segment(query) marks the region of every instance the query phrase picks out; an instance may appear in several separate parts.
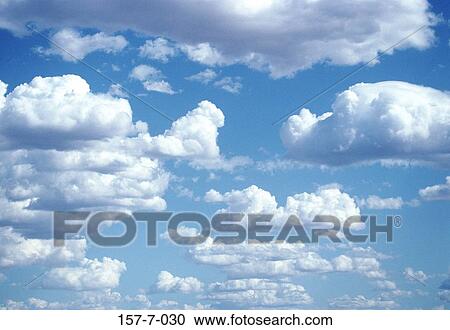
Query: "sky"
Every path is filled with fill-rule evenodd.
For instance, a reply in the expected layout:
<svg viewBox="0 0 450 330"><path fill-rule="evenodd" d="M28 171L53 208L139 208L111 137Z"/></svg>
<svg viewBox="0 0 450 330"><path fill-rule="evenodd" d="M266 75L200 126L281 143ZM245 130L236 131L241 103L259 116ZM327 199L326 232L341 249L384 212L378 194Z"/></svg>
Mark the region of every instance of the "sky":
<svg viewBox="0 0 450 330"><path fill-rule="evenodd" d="M231 1L118 1L0 0L0 308L9 309L211 309L281 308L286 309L448 309L450 305L450 79L450 51L449 10L446 2L421 0L407 1ZM158 246L147 247L144 224L139 224L136 239L128 246L103 248L92 243L83 231L67 240L64 247L54 247L51 235L53 210L184 211L195 211L211 216L218 212L275 213L276 227L292 213L309 226L315 215L334 214L342 221L353 215L400 216L402 225L394 230L393 243L381 238L374 243L266 244L215 245L209 239L201 245L185 247L171 242L163 225L158 227ZM109 235L120 235L124 228L113 222L101 229ZM187 235L198 232L196 226L188 223L180 228Z"/></svg>

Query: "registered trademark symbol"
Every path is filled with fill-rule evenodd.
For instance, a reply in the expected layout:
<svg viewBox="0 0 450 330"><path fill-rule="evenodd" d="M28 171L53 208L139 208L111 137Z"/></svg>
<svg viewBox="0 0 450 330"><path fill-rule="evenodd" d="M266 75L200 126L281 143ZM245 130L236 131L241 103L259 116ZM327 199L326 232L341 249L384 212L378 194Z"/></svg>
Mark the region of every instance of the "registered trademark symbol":
<svg viewBox="0 0 450 330"><path fill-rule="evenodd" d="M402 218L399 216L394 216L393 221L395 227L400 228L402 224Z"/></svg>

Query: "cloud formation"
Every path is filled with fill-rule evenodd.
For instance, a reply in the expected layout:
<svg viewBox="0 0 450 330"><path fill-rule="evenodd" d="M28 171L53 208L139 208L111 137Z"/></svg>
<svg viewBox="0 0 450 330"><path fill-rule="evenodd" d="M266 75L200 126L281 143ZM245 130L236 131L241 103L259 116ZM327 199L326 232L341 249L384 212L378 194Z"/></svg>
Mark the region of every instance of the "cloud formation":
<svg viewBox="0 0 450 330"><path fill-rule="evenodd" d="M122 31L130 28L150 36L161 36L177 42L190 59L206 65L225 65L235 63L242 63L252 68L269 72L273 78L294 75L297 71L307 69L318 63L329 63L339 65L353 65L367 61L424 25L426 27L388 53L405 48L424 49L430 46L434 39L433 26L437 20L426 0L408 1L369 1L355 2L350 0L340 1L338 6L334 1L250 1L235 0L224 3L202 0L181 5L176 1L163 0L137 4L127 8L127 15L123 15L124 1L118 0L110 1L107 7L100 3L83 0L75 3L45 0L38 9L31 0L21 1L8 0L1 3L0 26L16 33L26 33L25 23L33 21L41 28L81 27L112 31ZM166 58L150 46L152 57ZM171 17L183 17L175 22Z"/></svg>
<svg viewBox="0 0 450 330"><path fill-rule="evenodd" d="M435 185L427 187L424 188L419 190L419 194L422 199L431 201L432 200L450 200L450 176L446 176L446 182L442 184Z"/></svg>
<svg viewBox="0 0 450 330"><path fill-rule="evenodd" d="M280 132L283 143L287 149L290 157L306 163L336 166L360 163L380 162L387 165L425 163L449 165L450 161L450 96L447 92L399 81L386 81L375 83L361 83L354 85L338 95L332 106L332 112L327 112L319 116L304 108L298 114L290 116L283 125Z"/></svg>
<svg viewBox="0 0 450 330"><path fill-rule="evenodd" d="M101 32L91 35L82 35L74 29L65 28L53 34L49 39L53 42L48 49L38 48L38 52L47 55L60 55L64 61L75 62L84 59L88 54L99 51L107 53L116 53L123 50L128 44L127 40L122 35L113 36Z"/></svg>
<svg viewBox="0 0 450 330"><path fill-rule="evenodd" d="M195 277L185 277L185 278L172 275L169 271L161 271L158 276L158 279L155 285L157 291L164 292L177 292L185 294L197 293L202 291L204 284Z"/></svg>

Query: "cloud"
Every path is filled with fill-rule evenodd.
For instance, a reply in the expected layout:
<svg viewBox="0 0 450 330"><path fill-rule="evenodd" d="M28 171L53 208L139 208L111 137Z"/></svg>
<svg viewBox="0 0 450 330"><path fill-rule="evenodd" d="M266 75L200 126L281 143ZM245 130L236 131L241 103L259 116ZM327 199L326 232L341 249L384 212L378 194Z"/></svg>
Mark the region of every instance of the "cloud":
<svg viewBox="0 0 450 330"><path fill-rule="evenodd" d="M430 46L434 40L433 26L437 20L426 0L410 1L365 1L356 3L350 0L340 1L338 7L333 1L267 1L261 2L234 0L226 4L204 0L182 5L174 1L154 1L127 8L127 15L123 15L123 2L119 0L110 1L108 7L85 0L75 3L46 0L42 5L45 11L36 8L31 0L19 1L3 1L0 26L18 33L26 33L25 24L32 21L42 28L50 27L73 26L119 31L131 28L147 35L168 38L180 45L189 58L207 65L224 65L234 63L242 63L252 68L269 72L274 77L290 76L301 70L307 69L318 63L329 63L337 65L353 65L367 61L424 25L423 29L387 53L409 48L424 49ZM177 22L167 17L183 17Z"/></svg>
<svg viewBox="0 0 450 330"><path fill-rule="evenodd" d="M0 216L0 222L15 225L23 223L33 226L50 224L50 214L47 210L108 207L114 206L124 209L144 209L163 210L167 206L163 198L172 175L164 167L164 162L170 159L187 161L192 167L231 171L250 162L249 158L236 156L228 159L221 153L218 143L218 129L224 125L224 113L212 103L207 101L200 102L198 107L179 118L162 134L153 136L149 132L147 123L139 121L133 122L132 111L128 100L110 95L91 92L88 83L79 76L66 75L53 77L36 77L30 82L14 88L6 97L2 95L0 113L0 205L3 211ZM150 71L144 72L138 70L137 75L146 79ZM1 90L6 92L6 85L1 83Z"/></svg>
<svg viewBox="0 0 450 330"><path fill-rule="evenodd" d="M163 38L157 38L153 40L148 40L139 48L139 52L140 56L148 58L153 60L157 60L162 62L167 63L170 58L175 56L177 52L176 48L167 40Z"/></svg>
<svg viewBox="0 0 450 330"><path fill-rule="evenodd" d="M442 184L435 185L424 188L419 190L419 194L422 199L430 201L433 200L450 200L450 176L446 176L446 182Z"/></svg>
<svg viewBox="0 0 450 330"><path fill-rule="evenodd" d="M206 69L193 75L189 76L185 78L186 80L199 82L203 84L207 84L214 80L217 76L217 73L214 71L208 68L209 69Z"/></svg>
<svg viewBox="0 0 450 330"><path fill-rule="evenodd" d="M82 141L109 138L115 136L125 136L136 130L131 120L132 110L127 100L113 97L107 94L95 94L91 92L88 83L80 77L75 75L64 75L53 77L36 77L30 82L18 86L8 94L2 108L0 108L0 135L2 139L0 149L11 148L35 147L40 148L60 148L72 144L76 141Z"/></svg>
<svg viewBox="0 0 450 330"><path fill-rule="evenodd" d="M199 103L198 107L188 112L185 116L181 117L172 123L171 127L162 134L154 137L146 136L144 139L147 151L158 156L166 156L184 158L190 160L192 165L211 169L217 169L232 170L234 167L246 165L250 161L245 157L241 157L237 156L226 160L220 153L219 145L217 145L218 129L224 126L225 117L223 113L216 105L211 102L204 100Z"/></svg>
<svg viewBox="0 0 450 330"><path fill-rule="evenodd" d="M208 288L209 291L205 298L216 302L233 304L231 306L259 307L304 306L312 303L313 299L306 291L303 286L287 282L277 282L265 279L249 278L250 279L230 280L213 283Z"/></svg>
<svg viewBox="0 0 450 330"><path fill-rule="evenodd" d="M142 64L133 68L130 74L131 78L141 81L144 88L148 91L152 91L172 95L176 93L168 82L162 79L164 76L161 71L151 66Z"/></svg>
<svg viewBox="0 0 450 330"><path fill-rule="evenodd" d="M362 295L358 295L354 297L348 295L344 295L344 296L330 300L329 306L332 308L343 309L389 309L396 308L397 304L391 300L387 300L380 298L375 298L371 299L366 297Z"/></svg>
<svg viewBox="0 0 450 330"><path fill-rule="evenodd" d="M220 210L227 212L264 213L274 214L274 223L278 220L285 222L289 215L297 215L303 223L307 224L311 222L316 215L333 215L344 221L350 216L360 215L360 211L356 204L355 200L346 193L341 191L339 187L333 186L323 186L318 188L316 192L312 193L305 192L292 195L287 197L286 202L284 206L279 206L274 196L269 192L254 185L241 190L234 190L222 194L217 191L212 189L205 194L204 200L207 202L218 202L227 204L227 208Z"/></svg>
<svg viewBox="0 0 450 330"><path fill-rule="evenodd" d="M239 93L242 88L242 84L240 81L240 77L225 77L215 82L214 81L214 86L215 86L233 94L235 94Z"/></svg>
<svg viewBox="0 0 450 330"><path fill-rule="evenodd" d="M86 239L70 239L65 241L65 245L61 247L54 247L52 239L33 239L27 238L15 231L10 227L0 227L0 257L0 267L5 267L26 266L38 264L55 265L65 264L69 262L78 262L84 259L86 251Z"/></svg>
<svg viewBox="0 0 450 330"><path fill-rule="evenodd" d="M145 81L143 84L144 88L148 91L150 91L162 93L171 95L176 94L176 93L168 82L164 80L160 80L162 81Z"/></svg>
<svg viewBox="0 0 450 330"><path fill-rule="evenodd" d="M127 98L128 96L127 92L125 92L120 84L112 84L109 89L108 92L111 96L116 96L122 98Z"/></svg>
<svg viewBox="0 0 450 330"><path fill-rule="evenodd" d="M177 292L185 294L197 293L202 291L204 284L195 277L186 277L184 278L172 275L170 272L165 271L161 271L158 276L158 279L155 285L157 291L164 292Z"/></svg>
<svg viewBox="0 0 450 330"><path fill-rule="evenodd" d="M403 273L406 279L410 281L417 281L423 284L428 280L428 277L424 272L420 270L416 271L411 268L412 267L406 267Z"/></svg>
<svg viewBox="0 0 450 330"><path fill-rule="evenodd" d="M291 158L308 163L335 166L359 163L379 162L388 165L425 163L438 164L448 164L450 160L450 115L450 97L448 93L431 88L398 81L387 81L375 83L361 83L354 85L338 95L332 106L333 112L328 112L319 116L304 108L296 115L292 115L281 127L281 138Z"/></svg>
<svg viewBox="0 0 450 330"><path fill-rule="evenodd" d="M148 65L142 64L133 68L130 74L130 77L137 80L141 81L145 81L159 78L163 76L160 70Z"/></svg>
<svg viewBox="0 0 450 330"><path fill-rule="evenodd" d="M82 291L85 290L96 290L114 288L119 285L121 275L126 269L126 264L121 261L104 256L102 260L94 259L84 259L79 267L61 267L51 269L44 277L41 284L43 288L50 289L62 289Z"/></svg>
<svg viewBox="0 0 450 330"><path fill-rule="evenodd" d="M69 309L118 309L118 304L122 301L122 297L120 293L109 289L104 290L86 291L75 292L71 294L72 300L64 302L56 301L48 301L43 299L32 297L29 298L25 301L17 301L10 299L6 300L5 304L0 305L0 309L47 309L51 310L58 309L56 310Z"/></svg>
<svg viewBox="0 0 450 330"><path fill-rule="evenodd" d="M213 66L218 65L232 64L234 61L225 58L217 49L206 42L202 42L194 45L184 44L180 46L181 51L183 51L190 60L198 62L202 64Z"/></svg>
<svg viewBox="0 0 450 330"><path fill-rule="evenodd" d="M60 55L64 61L75 62L79 59L84 59L88 54L99 51L107 53L116 53L123 50L128 44L127 40L122 35L112 36L101 32L91 35L86 35L82 36L80 33L73 29L66 28L57 32L50 37L52 43L50 49L38 49L39 52L48 55Z"/></svg>
<svg viewBox="0 0 450 330"><path fill-rule="evenodd" d="M370 196L364 199L364 198L358 200L358 204L361 208L374 209L401 209L404 204L404 203L401 197L398 197L384 198L374 195L370 195Z"/></svg>

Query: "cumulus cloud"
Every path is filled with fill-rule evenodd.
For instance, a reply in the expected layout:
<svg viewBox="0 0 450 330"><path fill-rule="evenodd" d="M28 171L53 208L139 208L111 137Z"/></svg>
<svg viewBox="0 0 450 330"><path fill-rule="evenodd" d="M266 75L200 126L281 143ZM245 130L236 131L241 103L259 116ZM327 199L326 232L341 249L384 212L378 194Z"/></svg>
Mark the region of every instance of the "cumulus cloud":
<svg viewBox="0 0 450 330"><path fill-rule="evenodd" d="M224 125L224 113L211 102L202 101L198 107L177 120L161 135L150 135L147 122L133 122L131 107L128 100L107 94L92 93L86 81L75 74L48 78L36 77L29 83L18 86L2 99L0 111L0 184L0 205L3 211L0 216L1 223L49 224L50 214L45 210L109 207L114 206L127 209L165 209L166 203L163 198L172 175L165 170L163 162L167 159L186 160L195 168L232 170L236 167L247 164L249 160L244 157L227 158L221 154L218 142L218 129ZM153 72L136 70L136 76L145 79ZM6 92L6 85L2 83L2 91Z"/></svg>
<svg viewBox="0 0 450 330"><path fill-rule="evenodd" d="M54 247L52 239L33 239L27 238L15 231L10 227L0 227L0 267L28 266L36 264L57 265L65 264L71 262L80 262L84 258L86 251L86 239L72 239L66 240L65 245L61 247Z"/></svg>
<svg viewBox="0 0 450 330"><path fill-rule="evenodd" d="M145 81L159 78L163 76L160 70L153 67L149 65L141 64L135 67L134 67L130 73L130 78L132 78L141 81Z"/></svg>
<svg viewBox="0 0 450 330"><path fill-rule="evenodd" d="M157 281L155 285L157 291L166 292L177 292L185 294L195 293L202 292L204 284L195 277L180 277L172 275L170 272L165 271L161 271L158 276Z"/></svg>
<svg viewBox="0 0 450 330"><path fill-rule="evenodd" d="M168 82L162 79L164 76L161 71L151 66L142 64L133 68L130 74L130 78L132 78L141 81L143 86L147 91L157 92L172 95L176 93Z"/></svg>
<svg viewBox="0 0 450 330"><path fill-rule="evenodd" d="M119 285L121 275L126 269L126 264L121 261L104 256L102 260L94 259L84 259L79 267L61 267L51 269L44 277L41 284L43 288L54 289L81 290L96 290L114 288Z"/></svg>
<svg viewBox="0 0 450 330"><path fill-rule="evenodd" d="M346 193L341 191L340 188L332 185L319 187L316 192L312 193L305 192L292 195L287 197L286 202L284 206L279 206L274 196L269 192L254 185L241 190L234 190L222 194L217 191L212 189L205 194L204 200L207 202L225 203L228 207L220 211L233 212L256 213L265 213L274 214L276 219L286 220L289 215L297 215L305 224L311 222L316 215L333 215L344 221L350 216L356 216L360 214L360 211L356 204L355 200Z"/></svg>
<svg viewBox="0 0 450 330"><path fill-rule="evenodd" d="M338 95L332 106L333 112L328 112L319 116L304 108L296 115L291 116L281 127L281 137L290 157L308 163L334 166L358 163L380 162L388 165L421 163L446 164L450 161L450 97L448 93L431 88L398 81L387 81L376 83L360 83L355 85Z"/></svg>
<svg viewBox="0 0 450 330"><path fill-rule="evenodd" d="M435 185L424 188L419 190L419 194L422 199L427 200L450 200L450 176L446 176L446 182L442 184Z"/></svg>
<svg viewBox="0 0 450 330"><path fill-rule="evenodd" d="M71 144L75 141L80 141L102 139L117 136L125 136L133 132L135 128L131 120L132 110L127 100L113 97L107 94L95 94L91 92L88 83L80 77L75 75L64 75L53 77L36 77L30 82L18 86L8 94L4 103L0 110L0 134L3 138L0 144L0 148L22 148L26 146L41 148L59 148Z"/></svg>
<svg viewBox="0 0 450 330"><path fill-rule="evenodd" d="M139 52L140 56L148 58L153 60L157 60L162 62L167 63L170 58L176 55L176 48L172 45L171 45L169 41L163 38L157 38L153 40L148 40L139 48Z"/></svg>
<svg viewBox="0 0 450 330"><path fill-rule="evenodd" d="M80 33L73 29L64 28L51 36L52 43L50 49L45 49L39 48L38 51L47 55L60 55L64 61L76 62L79 59L84 59L88 54L99 51L107 53L116 53L124 49L128 43L126 39L121 35L113 36L101 32L91 35L86 35L82 36Z"/></svg>
<svg viewBox="0 0 450 330"><path fill-rule="evenodd" d="M182 5L175 1L154 1L127 8L127 15L123 15L123 4L121 0L115 0L109 3L108 7L85 0L75 3L60 2L55 0L46 0L43 5L46 11L38 10L31 0L23 1L3 1L0 26L18 33L25 33L25 23L32 21L43 27L76 26L120 31L131 28L147 35L168 38L179 44L189 58L207 65L223 65L233 63L242 63L256 69L270 72L272 77L289 76L300 70L304 70L318 63L326 62L338 65L353 65L367 61L413 32L421 25L427 26L388 53L407 48L424 49L430 46L435 38L432 27L437 20L426 0L410 1L364 1L356 3L350 0L340 1L337 7L333 1L250 1L234 0L225 4L204 0ZM184 17L175 22L167 17Z"/></svg>

